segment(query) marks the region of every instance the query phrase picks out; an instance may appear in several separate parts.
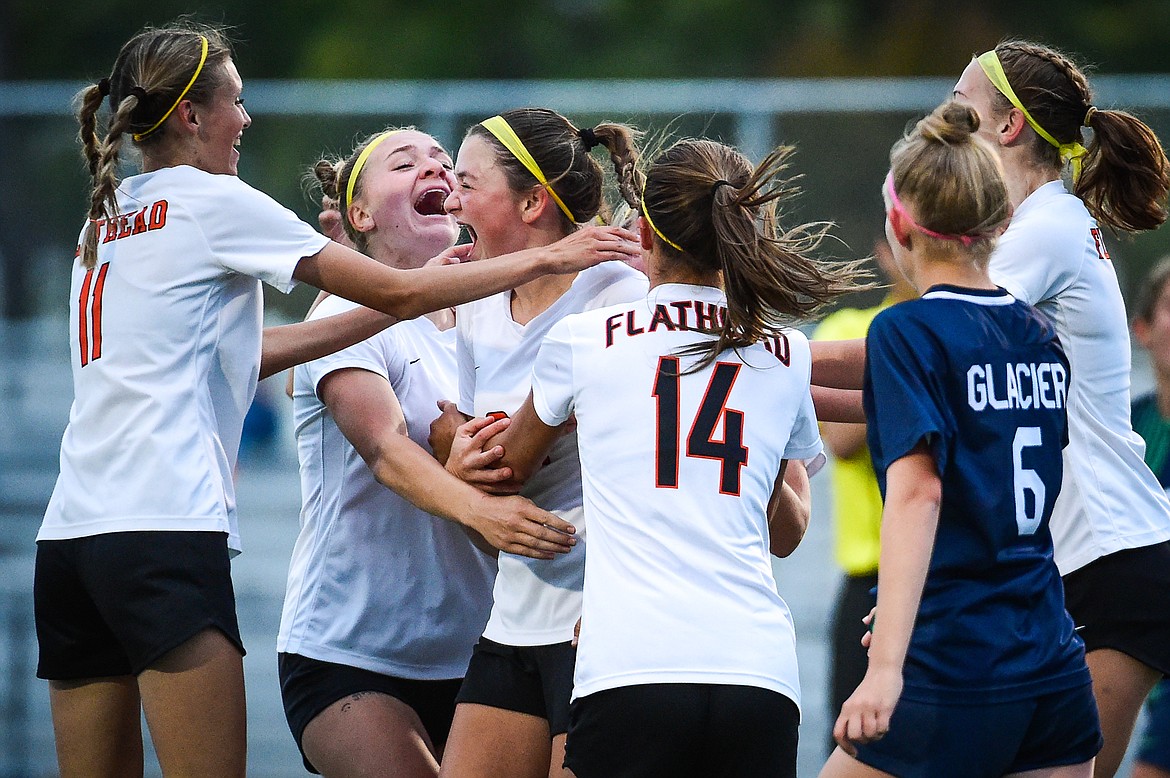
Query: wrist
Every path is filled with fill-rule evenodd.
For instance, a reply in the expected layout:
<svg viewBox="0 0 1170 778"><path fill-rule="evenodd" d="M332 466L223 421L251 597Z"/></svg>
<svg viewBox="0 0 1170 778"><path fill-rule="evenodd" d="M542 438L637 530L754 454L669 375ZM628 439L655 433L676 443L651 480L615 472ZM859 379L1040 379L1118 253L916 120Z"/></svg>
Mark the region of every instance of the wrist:
<svg viewBox="0 0 1170 778"><path fill-rule="evenodd" d="M466 484L461 485L468 490L461 500L460 498L458 510L451 516L456 522L465 527L479 531L480 518L483 514L482 503L486 495L474 488Z"/></svg>

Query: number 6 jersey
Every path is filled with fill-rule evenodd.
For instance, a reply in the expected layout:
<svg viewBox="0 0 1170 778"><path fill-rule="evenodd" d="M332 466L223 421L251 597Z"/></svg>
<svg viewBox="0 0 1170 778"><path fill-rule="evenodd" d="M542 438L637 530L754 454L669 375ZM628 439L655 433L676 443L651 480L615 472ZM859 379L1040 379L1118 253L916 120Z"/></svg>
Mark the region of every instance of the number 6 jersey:
<svg viewBox="0 0 1170 778"><path fill-rule="evenodd" d="M1067 441L1066 404L1069 382L1068 363L1048 320L1001 289L977 290L938 285L917 300L901 303L877 315L868 332L864 395L869 447L884 497L887 468L924 441L929 445L942 485L942 498L934 547L904 669L904 697L922 702L976 704L1006 702L1088 683L1082 645L1064 608L1063 587L1054 561L1048 521L1061 486L1062 450Z"/></svg>
<svg viewBox="0 0 1170 778"><path fill-rule="evenodd" d="M710 328L724 316L724 294L712 287L662 284L642 300L567 317L550 330L534 367L533 396L536 411L546 424L558 425L576 416L586 521L589 529L582 622L575 677L574 698L611 688L649 683L699 683L756 686L783 694L800 704L793 627L789 610L777 593L770 562L767 508L783 459L819 460L822 449L809 391L810 355L805 336L789 330L766 343L724 353L700 371L688 372L698 359L678 350L712 338L697 331Z"/></svg>

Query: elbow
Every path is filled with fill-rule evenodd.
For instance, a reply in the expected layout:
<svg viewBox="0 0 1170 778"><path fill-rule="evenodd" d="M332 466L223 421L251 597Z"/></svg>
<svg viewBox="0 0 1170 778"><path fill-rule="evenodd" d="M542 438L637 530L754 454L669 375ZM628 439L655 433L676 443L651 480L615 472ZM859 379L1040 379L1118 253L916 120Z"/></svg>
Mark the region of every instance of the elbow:
<svg viewBox="0 0 1170 778"><path fill-rule="evenodd" d="M941 481L936 478L924 478L907 485L906 491L903 496L904 503L917 506L925 513L937 515L941 508L942 494Z"/></svg>
<svg viewBox="0 0 1170 778"><path fill-rule="evenodd" d="M401 283L402 275L397 273L394 278L400 282L387 285L378 291L371 305L380 311L401 321L413 319L430 312L431 308L426 307L423 303L422 296L409 288L408 284Z"/></svg>
<svg viewBox="0 0 1170 778"><path fill-rule="evenodd" d="M786 558L794 552L801 542L808 528L810 515L807 511L800 515L790 517L789 525L781 532L772 531L770 535L770 553L779 558Z"/></svg>
<svg viewBox="0 0 1170 778"><path fill-rule="evenodd" d="M500 463L501 467L509 468L511 471L511 477L507 483L509 486L513 487L518 491L535 473L539 469L537 463L521 462L510 462L506 456Z"/></svg>

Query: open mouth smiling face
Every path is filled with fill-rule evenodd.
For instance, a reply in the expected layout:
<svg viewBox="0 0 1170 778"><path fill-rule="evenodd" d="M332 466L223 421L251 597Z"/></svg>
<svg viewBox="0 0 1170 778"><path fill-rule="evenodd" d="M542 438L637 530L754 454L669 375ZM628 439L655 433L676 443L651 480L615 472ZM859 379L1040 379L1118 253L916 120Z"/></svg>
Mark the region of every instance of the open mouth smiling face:
<svg viewBox="0 0 1170 778"><path fill-rule="evenodd" d="M423 216L439 216L445 218L450 218L444 207L444 203L451 189L439 186L432 186L421 193L414 202L414 211Z"/></svg>

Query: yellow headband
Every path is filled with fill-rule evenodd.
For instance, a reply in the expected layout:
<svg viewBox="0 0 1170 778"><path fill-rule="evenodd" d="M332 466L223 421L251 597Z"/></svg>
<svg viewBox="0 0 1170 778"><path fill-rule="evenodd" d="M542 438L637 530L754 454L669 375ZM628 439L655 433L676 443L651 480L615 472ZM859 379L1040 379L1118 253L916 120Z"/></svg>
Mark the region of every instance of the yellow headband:
<svg viewBox="0 0 1170 778"><path fill-rule="evenodd" d="M339 209L343 209L352 203L355 186L361 171L372 152L379 144L391 136L402 131L398 129L383 132L368 143L358 156L351 171L346 188L346 197L339 205Z"/></svg>
<svg viewBox="0 0 1170 778"><path fill-rule="evenodd" d="M681 252L686 253L684 249L676 243L665 236L656 226L650 216L648 208L645 202L645 196L646 180L644 179L642 187L641 208L641 214L647 223L658 237L662 239L668 245Z"/></svg>
<svg viewBox="0 0 1170 778"><path fill-rule="evenodd" d="M1081 171L1081 158L1087 154L1087 150L1080 142L1061 143L1039 125L1022 104L1009 83L995 49L978 56L977 60L984 72L995 88L1009 100L1013 106L1021 111L1025 119L1035 132L1050 144L1058 149L1062 165L1071 162L1072 168L1072 177L1074 182L1078 179Z"/></svg>
<svg viewBox="0 0 1170 778"><path fill-rule="evenodd" d="M158 129L175 110L196 81L206 61L209 48L208 38L201 36L201 55L200 60L191 78L172 105L154 125L142 133L136 133L132 135L134 141L140 141Z"/></svg>
<svg viewBox="0 0 1170 778"><path fill-rule="evenodd" d="M570 210L556 193L548 182L539 166L506 120L500 116L496 115L479 123L503 144L508 151L530 172L545 189L572 223L577 221Z"/></svg>

